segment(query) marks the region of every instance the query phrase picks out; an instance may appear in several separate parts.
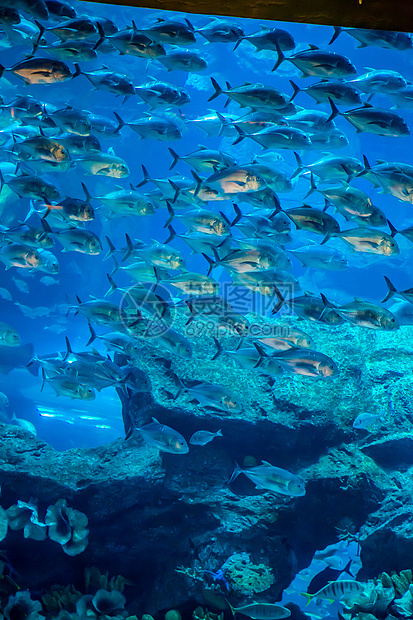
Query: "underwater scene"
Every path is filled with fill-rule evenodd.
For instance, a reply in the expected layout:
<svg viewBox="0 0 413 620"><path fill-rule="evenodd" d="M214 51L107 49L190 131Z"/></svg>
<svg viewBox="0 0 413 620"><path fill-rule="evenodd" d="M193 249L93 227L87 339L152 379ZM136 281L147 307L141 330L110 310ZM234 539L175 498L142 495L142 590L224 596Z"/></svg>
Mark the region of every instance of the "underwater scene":
<svg viewBox="0 0 413 620"><path fill-rule="evenodd" d="M408 33L223 17L59 0L0 0L0 614L6 620L230 620L234 617L255 620L395 620L413 617L413 157L413 40Z"/></svg>

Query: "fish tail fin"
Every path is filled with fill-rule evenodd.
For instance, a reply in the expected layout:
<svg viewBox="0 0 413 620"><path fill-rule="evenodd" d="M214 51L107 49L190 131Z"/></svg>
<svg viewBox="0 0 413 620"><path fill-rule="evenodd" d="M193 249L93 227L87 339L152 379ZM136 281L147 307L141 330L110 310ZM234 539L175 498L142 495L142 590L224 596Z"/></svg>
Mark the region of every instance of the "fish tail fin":
<svg viewBox="0 0 413 620"><path fill-rule="evenodd" d="M216 432L216 436L223 436L222 429L220 429Z"/></svg>
<svg viewBox="0 0 413 620"><path fill-rule="evenodd" d="M177 235L177 234L172 225L170 225L166 228L168 228L169 234L168 238L164 241L164 244L167 244L171 242Z"/></svg>
<svg viewBox="0 0 413 620"><path fill-rule="evenodd" d="M142 163L142 166L143 178L141 182L136 185L136 187L140 187L144 185L151 180L148 172L145 166Z"/></svg>
<svg viewBox="0 0 413 620"><path fill-rule="evenodd" d="M400 232L393 226L389 220L387 220L387 223L389 227L391 232L391 236L393 237Z"/></svg>
<svg viewBox="0 0 413 620"><path fill-rule="evenodd" d="M85 200L88 202L93 199L93 197L90 193L86 185L82 182L81 183L81 184L83 191L85 195Z"/></svg>
<svg viewBox="0 0 413 620"><path fill-rule="evenodd" d="M175 192L172 202L173 205L177 200L180 194L180 190L181 191L179 187L175 182L170 179L169 178L169 182L172 188Z"/></svg>
<svg viewBox="0 0 413 620"><path fill-rule="evenodd" d="M240 338L235 348L235 351L237 351L241 348L243 343L244 343L244 337L242 336L240 336Z"/></svg>
<svg viewBox="0 0 413 620"><path fill-rule="evenodd" d="M175 217L175 213L171 204L169 201L166 201L166 204L169 216L164 226L164 228L168 228L168 231L170 226L170 225Z"/></svg>
<svg viewBox="0 0 413 620"><path fill-rule="evenodd" d="M297 95L301 90L301 89L294 81L290 80L289 81L293 89L293 94L290 99L289 102L292 102Z"/></svg>
<svg viewBox="0 0 413 620"><path fill-rule="evenodd" d="M277 53L277 60L272 69L272 72L276 70L281 64L285 59L285 56L282 51L277 41L275 41L275 45Z"/></svg>
<svg viewBox="0 0 413 620"><path fill-rule="evenodd" d="M188 320L185 324L186 326L190 324L194 319L196 315L196 312L194 307L189 300L185 300L185 304L186 304L191 313L191 315Z"/></svg>
<svg viewBox="0 0 413 620"><path fill-rule="evenodd" d="M72 79L76 78L77 77L82 74L82 72L78 63L74 63L75 69L75 71L72 75Z"/></svg>
<svg viewBox="0 0 413 620"><path fill-rule="evenodd" d="M211 359L211 361L215 361L224 351L222 346L221 344L216 337L213 337L214 342L217 349L216 353L214 355Z"/></svg>
<svg viewBox="0 0 413 620"><path fill-rule="evenodd" d="M117 286L113 279L112 279L111 275L107 274L106 273L110 286L110 287L106 292L104 295L104 297L106 297L110 295L116 290L117 290Z"/></svg>
<svg viewBox="0 0 413 620"><path fill-rule="evenodd" d="M67 336L65 337L66 347L66 353L64 357L63 356L63 361L66 361L70 354L73 354L71 347L70 342Z"/></svg>
<svg viewBox="0 0 413 620"><path fill-rule="evenodd" d="M325 202L323 210L323 212L326 212L329 208L333 206L331 202L326 198L325 197Z"/></svg>
<svg viewBox="0 0 413 620"><path fill-rule="evenodd" d="M105 261L113 255L116 250L111 239L107 236L105 236L109 248L106 254L103 259L103 261Z"/></svg>
<svg viewBox="0 0 413 620"><path fill-rule="evenodd" d="M291 179L302 173L303 169L303 166L301 158L298 153L294 151L294 155L297 163L297 167L293 174L292 173Z"/></svg>
<svg viewBox="0 0 413 620"><path fill-rule="evenodd" d="M329 97L328 96L328 100L330 104L331 109L331 113L330 115L326 121L326 123L328 123L338 116L340 113L332 99Z"/></svg>
<svg viewBox="0 0 413 620"><path fill-rule="evenodd" d="M233 617L235 616L235 608L231 605L226 597L224 597L224 598L226 602L229 607Z"/></svg>
<svg viewBox="0 0 413 620"><path fill-rule="evenodd" d="M97 336L95 331L93 327L89 322L88 325L90 333L90 337L86 345L87 346L88 346L95 340Z"/></svg>
<svg viewBox="0 0 413 620"><path fill-rule="evenodd" d="M29 210L24 220L23 219L24 224L36 211L32 200L31 199ZM46 214L44 217L46 217L47 213ZM43 223L43 219L42 217L42 221Z"/></svg>
<svg viewBox="0 0 413 620"><path fill-rule="evenodd" d="M217 263L218 262L207 255L203 253L202 252L202 256L207 260L209 266L207 274L207 276L209 276L212 270L216 267Z"/></svg>
<svg viewBox="0 0 413 620"><path fill-rule="evenodd" d="M100 35L98 40L92 49L95 50L103 43L106 38L105 32L104 31L100 23L98 22L97 21L96 25L98 29L99 35Z"/></svg>
<svg viewBox="0 0 413 620"><path fill-rule="evenodd" d="M185 390L186 389L184 384L180 378L179 376L174 373L174 379L176 383L177 383L179 387L177 392L173 399L174 400L181 396L181 395Z"/></svg>
<svg viewBox="0 0 413 620"><path fill-rule="evenodd" d="M40 391L42 392L43 391L46 380L46 374L44 369L42 366L42 383Z"/></svg>
<svg viewBox="0 0 413 620"><path fill-rule="evenodd" d="M343 571L352 577L354 577L352 573L350 572L350 568L353 560L351 559L349 559L348 563L346 565L343 570Z"/></svg>
<svg viewBox="0 0 413 620"><path fill-rule="evenodd" d="M193 170L191 170L191 173L193 177L197 184L195 189L194 196L195 197L198 195L202 185L202 180L197 173Z"/></svg>
<svg viewBox="0 0 413 620"><path fill-rule="evenodd" d="M234 123L234 126L238 134L238 136L234 142L233 141L232 145L236 145L248 136L238 125Z"/></svg>
<svg viewBox="0 0 413 620"><path fill-rule="evenodd" d="M257 368L262 365L263 362L266 357L268 357L263 348L258 342L254 341L253 344L259 355L259 358L257 362L253 368Z"/></svg>
<svg viewBox="0 0 413 620"><path fill-rule="evenodd" d="M280 291L278 291L277 298L277 302L271 312L273 314L277 314L280 309L281 309L285 302L285 298L283 296Z"/></svg>
<svg viewBox="0 0 413 620"><path fill-rule="evenodd" d="M208 100L209 101L211 101L217 97L223 92L221 88L217 82L212 76L211 79L212 85L214 89L214 93L212 94Z"/></svg>
<svg viewBox="0 0 413 620"><path fill-rule="evenodd" d="M316 191L317 191L317 186L316 186L313 173L311 171L310 176L310 181L311 185L309 190L304 197L304 200L309 196Z"/></svg>
<svg viewBox="0 0 413 620"><path fill-rule="evenodd" d="M388 277L384 276L385 281L387 285L388 291L385 297L382 301L381 303L384 303L393 297L397 292L397 290L392 283Z"/></svg>
<svg viewBox="0 0 413 620"><path fill-rule="evenodd" d="M310 594L306 592L299 593L307 599L307 601L306 605L308 605L311 601L314 596L313 594Z"/></svg>
<svg viewBox="0 0 413 620"><path fill-rule="evenodd" d="M245 37L243 36L242 36L238 38L234 46L233 51L235 51Z"/></svg>
<svg viewBox="0 0 413 620"><path fill-rule="evenodd" d="M115 134L119 133L125 124L126 124L124 120L115 112L113 112L118 123L118 125L116 129L115 129L113 133Z"/></svg>
<svg viewBox="0 0 413 620"><path fill-rule="evenodd" d="M121 262L123 262L127 260L130 257L134 250L134 247L132 242L127 232L125 235L127 245L127 249L123 257Z"/></svg>
<svg viewBox="0 0 413 620"><path fill-rule="evenodd" d="M216 110L216 114L221 124L218 132L217 136L220 137L223 131L224 127L227 127L232 124L221 114L217 111Z"/></svg>
<svg viewBox="0 0 413 620"><path fill-rule="evenodd" d="M117 272L119 268L119 264L115 256L113 254L112 258L115 264L115 265L110 275L111 277Z"/></svg>
<svg viewBox="0 0 413 620"><path fill-rule="evenodd" d="M2 190L5 183L3 175L0 169L0 194ZM1 68L1 64L0 66ZM0 76L1 78L1 74Z"/></svg>
<svg viewBox="0 0 413 620"><path fill-rule="evenodd" d="M1 63L0 65L0 78L1 78L5 70L5 68Z"/></svg>
<svg viewBox="0 0 413 620"><path fill-rule="evenodd" d="M323 239L320 243L320 245L324 245L331 237L336 236L337 236L337 234L333 232L327 232L327 233Z"/></svg>
<svg viewBox="0 0 413 620"><path fill-rule="evenodd" d="M337 39L341 32L342 32L343 28L339 26L334 26L334 32L330 41L329 41L328 45L330 45Z"/></svg>
<svg viewBox="0 0 413 620"><path fill-rule="evenodd" d="M234 203L233 206L235 213L236 214L230 225L232 227L236 225L240 220L243 216L243 214L241 210L238 206L238 205Z"/></svg>
<svg viewBox="0 0 413 620"><path fill-rule="evenodd" d="M320 321L322 320L325 314L328 309L334 309L341 317L341 314L337 312L337 308L329 301L323 293L320 293L320 295L324 305L324 308L321 313L318 319Z"/></svg>
<svg viewBox="0 0 413 620"><path fill-rule="evenodd" d="M357 174L356 176L362 176L366 174L367 172L371 171L371 167L369 162L366 156L363 153L363 159L364 169L358 173Z"/></svg>
<svg viewBox="0 0 413 620"><path fill-rule="evenodd" d="M26 58L29 59L31 58L35 55L40 44L41 39L45 31L45 28L36 20L34 20L35 23L39 30L39 33L37 39L32 41L32 51L30 54L26 54Z"/></svg>
<svg viewBox="0 0 413 620"><path fill-rule="evenodd" d="M229 484L235 480L243 471L242 469L236 461L235 463L235 467L233 472L228 482L228 484Z"/></svg>
<svg viewBox="0 0 413 620"><path fill-rule="evenodd" d="M52 235L52 230L46 219L45 220L46 215L42 218L41 219L41 224L45 234ZM29 212L30 214L30 211Z"/></svg>
<svg viewBox="0 0 413 620"><path fill-rule="evenodd" d="M172 148L168 147L168 149L173 158L173 160L170 166L169 170L173 169L178 162L180 158L180 157Z"/></svg>

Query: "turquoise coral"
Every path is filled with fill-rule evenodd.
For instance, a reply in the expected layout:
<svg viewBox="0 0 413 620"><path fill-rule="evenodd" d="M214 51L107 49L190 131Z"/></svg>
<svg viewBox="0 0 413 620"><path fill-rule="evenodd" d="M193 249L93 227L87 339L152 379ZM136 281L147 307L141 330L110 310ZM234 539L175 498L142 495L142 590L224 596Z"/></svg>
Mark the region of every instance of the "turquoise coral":
<svg viewBox="0 0 413 620"><path fill-rule="evenodd" d="M236 553L230 556L221 568L232 590L236 591L246 596L250 596L257 593L263 592L269 588L274 582L274 576L271 567L265 564L255 564L252 562L249 554L244 552Z"/></svg>

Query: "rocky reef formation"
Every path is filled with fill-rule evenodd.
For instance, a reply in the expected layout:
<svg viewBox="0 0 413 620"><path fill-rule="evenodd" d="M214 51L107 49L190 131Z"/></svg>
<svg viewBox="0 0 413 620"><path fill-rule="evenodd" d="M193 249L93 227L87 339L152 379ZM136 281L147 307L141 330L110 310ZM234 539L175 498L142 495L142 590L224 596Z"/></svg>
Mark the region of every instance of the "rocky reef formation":
<svg viewBox="0 0 413 620"><path fill-rule="evenodd" d="M392 335L344 326L334 328L306 323L306 330L317 343L317 348L334 358L341 372L333 381L305 377L283 378L270 384L267 377L255 371L240 371L235 362L222 355L217 361L210 361L215 351L211 338L194 341L195 355L190 361L155 352L153 346L143 344L138 365L149 375L153 390L121 396L124 416L138 427L155 418L189 438L196 430L222 431L222 435L206 446L191 446L188 455L165 454L146 444L138 434L98 448L58 452L19 426L0 425L0 504L10 520L15 506L35 498L37 521L49 527L49 534L35 540L23 530L7 528L3 543L9 563L19 576L19 587L41 592L56 583L80 589L84 569L90 566L124 576L132 585L128 593L131 614L158 614L172 608L203 605L218 613L226 604L222 597L229 592L234 606L255 597L278 601L297 571L309 565L315 552L343 538L360 542L362 567L357 579L365 580L409 568L413 557L411 428L409 399L411 354L406 344L413 328L405 327ZM249 467L263 460L297 474L305 481L306 495L290 497L263 491L242 474L229 483L236 462ZM175 374L186 379L201 379L222 384L242 395L243 412L227 414L195 404L185 392L176 398ZM57 513L62 510L69 523L69 508L88 519L80 529L84 548L74 557L66 554L61 531L56 533ZM374 413L382 416L370 431L353 428L353 421L359 413ZM238 339L232 336L222 340L223 349L235 349ZM72 525L72 542L79 537Z"/></svg>
<svg viewBox="0 0 413 620"><path fill-rule="evenodd" d="M25 539L19 531L9 531L4 541L8 559L18 575L21 587L39 591L56 583L78 585L84 567L93 566L123 575L134 584L130 609L135 613L153 613L187 604L190 600L211 604L220 569L232 562L234 582L238 583L239 600L258 592L253 580L267 579L266 598L277 600L297 569L292 558L299 558L300 568L310 561L314 552L337 539L337 529L345 516L355 532L362 526L362 553L364 577L376 576L384 567L388 571L409 565L408 548L402 553L409 534L402 521L407 509L393 503L400 491L393 476L355 445L350 445L345 431L328 421L314 425L303 416L296 428L262 419L256 422L224 418L210 413L202 422L202 427L211 430L221 427L224 437L205 448L196 446L185 456L160 453L136 438L89 450L79 449L60 453L23 429L6 425L0 426L0 482L2 486L1 505L7 510L18 501L36 497L40 520L45 516L48 506L63 498L69 506L87 515L90 541L83 553L70 558L51 539L39 540ZM298 453L300 472L306 479L306 495L295 499L261 492L243 475L228 485L234 461L252 453L256 459L266 459L283 467L297 466ZM180 408L166 409L144 394L135 394L130 404L132 411L142 419L154 416L188 436L199 427L199 420ZM385 505L389 507L393 520L389 525ZM390 530L394 541L383 544ZM224 571L225 579L230 582L232 576Z"/></svg>

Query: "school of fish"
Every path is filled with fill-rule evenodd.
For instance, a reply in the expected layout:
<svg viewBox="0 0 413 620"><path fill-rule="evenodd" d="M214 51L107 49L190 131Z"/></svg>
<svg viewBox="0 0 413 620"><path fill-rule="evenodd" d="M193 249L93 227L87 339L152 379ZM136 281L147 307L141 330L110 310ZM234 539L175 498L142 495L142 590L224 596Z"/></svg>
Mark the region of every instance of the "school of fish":
<svg viewBox="0 0 413 620"><path fill-rule="evenodd" d="M63 349L49 355L36 354L32 344L22 344L17 327L0 322L0 372L26 367L39 377L39 390L48 385L60 396L87 401L97 397L94 391L116 386L126 394L143 389L138 357L142 342L153 347L153 355L171 359L170 375L176 383L175 402L185 393L206 410L242 415L243 404L238 395L222 385L175 373L173 361L191 359L196 325L206 324L216 352L213 358L279 381L299 375L312 380L333 382L341 368L317 347L305 329L306 322L320 322L332 328L344 323L373 330L397 330L403 321L383 304L398 295L405 304L413 304L413 289L399 290L385 273L384 300L356 299L343 303L320 291L300 290L297 262L312 273L351 271L353 257L373 254L382 258L383 269L404 250L395 237L413 243L413 227L395 227L396 203L413 203L413 163L387 160L385 152L339 155L341 148L351 153L355 135L368 134L409 145L410 129L405 117L413 107L413 89L408 77L389 69L356 67L349 58L333 50L342 31L357 40L362 48L371 46L403 54L413 48L409 34L334 27L330 43L321 47L298 40L277 24L246 33L238 20L196 16L154 18L149 12L141 24L129 9L130 21L121 24L97 15L98 7L79 2L74 7L60 0L0 0L0 249L2 301L12 299L4 273L13 269L14 286L25 295L34 287L44 291L44 307L16 304L27 317L53 316L48 295L60 271L61 253L77 253L81 273L95 273L93 296L70 298L66 310L87 321L90 337L85 351L73 351L67 332ZM305 482L296 475L266 462L246 469L236 466L232 479L243 473L260 488L293 498L305 495ZM135 430L149 445L174 454L186 454L190 448L180 432L154 419L150 424L127 430L127 437ZM252 45L257 53L252 60L261 80L232 85L221 62L220 73L212 72L214 53L236 65L240 51ZM265 300L267 310L259 324L237 307L235 291ZM113 114L102 115L100 109L91 110L86 90L104 92ZM219 428L213 433L199 429L189 440L190 446L205 446L223 435ZM161 176L152 175L153 156L161 152L170 164ZM387 210L374 205L377 189L393 198ZM374 416L355 420L355 429L369 429L375 420ZM150 241L140 240L146 221L150 222ZM228 349L226 335L237 336L237 346ZM368 194L358 186L367 180L373 188ZM3 59L11 49L16 60L12 65ZM205 145L198 146L199 128L204 133ZM315 109L306 107L309 96L315 101ZM68 91L77 105L65 102ZM58 91L70 83L62 98ZM177 146L181 140L192 148Z"/></svg>

